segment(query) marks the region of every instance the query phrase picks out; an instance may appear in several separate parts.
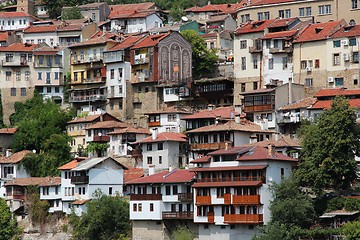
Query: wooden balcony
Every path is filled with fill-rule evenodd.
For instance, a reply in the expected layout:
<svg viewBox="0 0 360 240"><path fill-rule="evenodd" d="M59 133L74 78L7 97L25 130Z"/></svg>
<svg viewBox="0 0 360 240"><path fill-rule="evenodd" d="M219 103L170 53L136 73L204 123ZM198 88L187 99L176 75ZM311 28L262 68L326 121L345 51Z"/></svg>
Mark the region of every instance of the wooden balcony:
<svg viewBox="0 0 360 240"><path fill-rule="evenodd" d="M148 127L155 127L160 126L160 121L156 121L158 122L148 122Z"/></svg>
<svg viewBox="0 0 360 240"><path fill-rule="evenodd" d="M225 214L224 217L224 223L233 224L258 224L263 223L263 215L261 214Z"/></svg>
<svg viewBox="0 0 360 240"><path fill-rule="evenodd" d="M258 53L262 52L262 48L258 46L252 46L254 47L249 47L249 53Z"/></svg>
<svg viewBox="0 0 360 240"><path fill-rule="evenodd" d="M162 194L132 194L130 195L130 199L131 201L146 200L162 200Z"/></svg>
<svg viewBox="0 0 360 240"><path fill-rule="evenodd" d="M89 176L75 176L71 177L71 184L88 184L89 182Z"/></svg>
<svg viewBox="0 0 360 240"><path fill-rule="evenodd" d="M274 109L274 105L270 104L266 105L260 105L246 106L245 105L244 110L245 112L249 112L266 111L272 111Z"/></svg>
<svg viewBox="0 0 360 240"><path fill-rule="evenodd" d="M211 196L196 196L196 204L199 205L210 205L211 203Z"/></svg>
<svg viewBox="0 0 360 240"><path fill-rule="evenodd" d="M91 95L75 96L71 96L70 98L70 102L89 102L102 101L106 101L107 99L107 95L105 94L99 94L95 95Z"/></svg>
<svg viewBox="0 0 360 240"><path fill-rule="evenodd" d="M12 61L6 61L2 60L1 62L1 66L8 67L12 67L25 66L29 66L28 62L26 61L28 60L23 59L19 59L15 60L15 59Z"/></svg>
<svg viewBox="0 0 360 240"><path fill-rule="evenodd" d="M214 223L215 222L214 219L214 212L208 212L208 223Z"/></svg>
<svg viewBox="0 0 360 240"><path fill-rule="evenodd" d="M106 136L107 135L103 136L94 136L93 138L93 142L109 142L110 140L110 136Z"/></svg>
<svg viewBox="0 0 360 240"><path fill-rule="evenodd" d="M216 143L196 143L190 144L190 149L193 150L212 150L225 149L227 143L227 147L230 148L232 147L232 142L220 142Z"/></svg>
<svg viewBox="0 0 360 240"><path fill-rule="evenodd" d="M271 54L289 53L292 53L293 52L293 48L291 47L286 47L284 48L270 48L269 51Z"/></svg>
<svg viewBox="0 0 360 240"><path fill-rule="evenodd" d="M178 196L178 200L182 202L192 202L193 200L193 193L179 193Z"/></svg>
<svg viewBox="0 0 360 240"><path fill-rule="evenodd" d="M215 178L203 178L197 179L197 182L231 182L248 181L265 181L265 178L262 176L257 176L255 177L233 177Z"/></svg>
<svg viewBox="0 0 360 240"><path fill-rule="evenodd" d="M193 212L163 212L162 214L162 218L165 219L193 219Z"/></svg>
<svg viewBox="0 0 360 240"><path fill-rule="evenodd" d="M26 199L26 195L24 194L13 194L12 197L13 200L25 200Z"/></svg>
<svg viewBox="0 0 360 240"><path fill-rule="evenodd" d="M231 194L224 194L223 198L224 196L224 204L228 205L231 204Z"/></svg>
<svg viewBox="0 0 360 240"><path fill-rule="evenodd" d="M251 204L258 205L260 204L260 195L233 195L232 198L232 204L248 204L253 205Z"/></svg>

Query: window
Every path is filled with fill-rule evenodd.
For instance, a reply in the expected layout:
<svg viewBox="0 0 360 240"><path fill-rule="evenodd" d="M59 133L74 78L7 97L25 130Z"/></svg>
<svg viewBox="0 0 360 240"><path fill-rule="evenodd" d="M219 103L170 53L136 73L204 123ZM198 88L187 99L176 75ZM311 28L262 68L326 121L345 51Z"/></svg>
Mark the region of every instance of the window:
<svg viewBox="0 0 360 240"><path fill-rule="evenodd" d="M349 46L356 46L357 44L356 38L349 38Z"/></svg>
<svg viewBox="0 0 360 240"><path fill-rule="evenodd" d="M353 52L353 57L352 55L353 63L359 63L359 52Z"/></svg>
<svg viewBox="0 0 360 240"><path fill-rule="evenodd" d="M279 42L276 38L274 41L274 48L279 48Z"/></svg>
<svg viewBox="0 0 360 240"><path fill-rule="evenodd" d="M55 187L55 195L58 195L59 191L59 187Z"/></svg>
<svg viewBox="0 0 360 240"><path fill-rule="evenodd" d="M150 212L153 212L154 210L154 204L152 203L150 203Z"/></svg>
<svg viewBox="0 0 360 240"><path fill-rule="evenodd" d="M333 65L335 66L339 66L340 64L340 54L338 53L334 54L333 55Z"/></svg>
<svg viewBox="0 0 360 240"><path fill-rule="evenodd" d="M94 13L92 13L92 20L96 20L96 14Z"/></svg>
<svg viewBox="0 0 360 240"><path fill-rule="evenodd" d="M331 5L320 5L318 8L319 11L318 12L319 15L331 14Z"/></svg>
<svg viewBox="0 0 360 240"><path fill-rule="evenodd" d="M273 119L272 113L268 113L267 116L268 121L272 121Z"/></svg>
<svg viewBox="0 0 360 240"><path fill-rule="evenodd" d="M54 79L57 80L59 79L59 72L55 72L54 75Z"/></svg>
<svg viewBox="0 0 360 240"><path fill-rule="evenodd" d="M51 73L50 72L46 72L46 81L50 81L51 75Z"/></svg>
<svg viewBox="0 0 360 240"><path fill-rule="evenodd" d="M249 21L250 19L250 14L243 14L245 15L241 15L241 22L244 23Z"/></svg>
<svg viewBox="0 0 360 240"><path fill-rule="evenodd" d="M352 9L358 9L358 1L360 0L352 0Z"/></svg>
<svg viewBox="0 0 360 240"><path fill-rule="evenodd" d="M308 67L311 68L313 67L313 61L312 60L308 60Z"/></svg>
<svg viewBox="0 0 360 240"><path fill-rule="evenodd" d="M284 179L285 172L284 168L281 168L281 179Z"/></svg>
<svg viewBox="0 0 360 240"><path fill-rule="evenodd" d="M12 72L10 71L6 71L6 81L10 81L11 79Z"/></svg>
<svg viewBox="0 0 360 240"><path fill-rule="evenodd" d="M44 56L38 56L38 64L41 65L44 63Z"/></svg>
<svg viewBox="0 0 360 240"><path fill-rule="evenodd" d="M263 12L259 12L258 14L257 12L258 17L258 21L264 20L264 16Z"/></svg>
<svg viewBox="0 0 360 240"><path fill-rule="evenodd" d="M307 65L307 61L306 60L302 60L301 63L301 69L306 69Z"/></svg>
<svg viewBox="0 0 360 240"><path fill-rule="evenodd" d="M45 88L47 89L47 93L51 93L53 91L51 89L53 88L50 87Z"/></svg>
<svg viewBox="0 0 360 240"><path fill-rule="evenodd" d="M171 194L176 195L178 194L178 186L177 185L173 185L173 193Z"/></svg>
<svg viewBox="0 0 360 240"><path fill-rule="evenodd" d="M284 10L279 10L279 16L280 18L284 18L285 17L285 13Z"/></svg>
<svg viewBox="0 0 360 240"><path fill-rule="evenodd" d="M299 16L301 17L305 16L305 8L299 8Z"/></svg>
<svg viewBox="0 0 360 240"><path fill-rule="evenodd" d="M283 57L282 59L283 69L287 69L288 65L288 57Z"/></svg>
<svg viewBox="0 0 360 240"><path fill-rule="evenodd" d="M268 69L271 69L269 70L273 69L273 65L274 61L273 63L273 58L269 58L268 61Z"/></svg>
<svg viewBox="0 0 360 240"><path fill-rule="evenodd" d="M270 13L268 12L264 12L264 20L269 20L270 18Z"/></svg>
<svg viewBox="0 0 360 240"><path fill-rule="evenodd" d="M110 72L110 78L113 79L114 79L114 69L111 69Z"/></svg>
<svg viewBox="0 0 360 240"><path fill-rule="evenodd" d="M165 190L166 195L171 195L171 186L166 186L166 192Z"/></svg>
<svg viewBox="0 0 360 240"><path fill-rule="evenodd" d="M162 164L162 156L159 156L159 160L158 158L159 161L159 164Z"/></svg>
<svg viewBox="0 0 360 240"><path fill-rule="evenodd" d="M16 81L20 81L21 79L21 72L20 71L16 71Z"/></svg>
<svg viewBox="0 0 360 240"><path fill-rule="evenodd" d="M138 206L138 211L141 212L142 212L142 203L139 203Z"/></svg>
<svg viewBox="0 0 360 240"><path fill-rule="evenodd" d="M269 49L271 45L271 44L270 40L266 40L266 49Z"/></svg>
<svg viewBox="0 0 360 240"><path fill-rule="evenodd" d="M147 157L147 164L150 164L148 165L152 164L152 157Z"/></svg>
<svg viewBox="0 0 360 240"><path fill-rule="evenodd" d="M42 80L42 72L38 72L38 80Z"/></svg>
<svg viewBox="0 0 360 240"><path fill-rule="evenodd" d="M311 78L306 78L305 81L305 86L313 86L313 79Z"/></svg>
<svg viewBox="0 0 360 240"><path fill-rule="evenodd" d="M315 68L319 68L320 66L320 60L319 59L315 59Z"/></svg>
<svg viewBox="0 0 360 240"><path fill-rule="evenodd" d="M333 46L334 48L338 48L342 45L341 44L340 40L337 40L333 41Z"/></svg>
<svg viewBox="0 0 360 240"><path fill-rule="evenodd" d="M241 68L242 70L246 70L246 57L241 57Z"/></svg>
<svg viewBox="0 0 360 240"><path fill-rule="evenodd" d="M111 195L113 194L113 188L111 187L109 187L109 192L108 190L110 196Z"/></svg>
<svg viewBox="0 0 360 240"><path fill-rule="evenodd" d="M344 79L342 78L335 78L335 86L343 86L344 84Z"/></svg>
<svg viewBox="0 0 360 240"><path fill-rule="evenodd" d="M245 85L246 87L245 83L241 83L241 92L245 92Z"/></svg>
<svg viewBox="0 0 360 240"><path fill-rule="evenodd" d="M157 145L157 149L159 150L163 150L163 143L161 142L160 141Z"/></svg>
<svg viewBox="0 0 360 240"><path fill-rule="evenodd" d="M26 96L26 88L21 88L21 96Z"/></svg>
<svg viewBox="0 0 360 240"><path fill-rule="evenodd" d="M16 96L16 88L11 88L11 96Z"/></svg>
<svg viewBox="0 0 360 240"><path fill-rule="evenodd" d="M133 211L136 212L137 212L137 204L135 202L133 205Z"/></svg>
<svg viewBox="0 0 360 240"><path fill-rule="evenodd" d="M25 81L29 81L30 77L30 71L25 71Z"/></svg>
<svg viewBox="0 0 360 240"><path fill-rule="evenodd" d="M6 62L13 62L13 54L6 54Z"/></svg>
<svg viewBox="0 0 360 240"><path fill-rule="evenodd" d="M290 9L286 9L285 12L285 18L290 18L291 16L291 10Z"/></svg>
<svg viewBox="0 0 360 240"><path fill-rule="evenodd" d="M358 79L354 79L353 81L354 85L358 85Z"/></svg>
<svg viewBox="0 0 360 240"><path fill-rule="evenodd" d="M306 16L311 16L312 14L312 8L310 7L306 7Z"/></svg>
<svg viewBox="0 0 360 240"><path fill-rule="evenodd" d="M176 118L177 120L176 115L177 114L168 114L167 117L168 122L176 122Z"/></svg>
<svg viewBox="0 0 360 240"><path fill-rule="evenodd" d="M43 195L49 195L49 187L43 187L42 191L43 189L42 193L43 191Z"/></svg>
<svg viewBox="0 0 360 240"><path fill-rule="evenodd" d="M147 151L152 151L152 144L150 143L151 144L147 144Z"/></svg>
<svg viewBox="0 0 360 240"><path fill-rule="evenodd" d="M246 49L247 47L247 41L245 40L241 40L240 43L240 48L242 49Z"/></svg>
<svg viewBox="0 0 360 240"><path fill-rule="evenodd" d="M253 69L258 69L258 61L257 57L254 57L253 60Z"/></svg>

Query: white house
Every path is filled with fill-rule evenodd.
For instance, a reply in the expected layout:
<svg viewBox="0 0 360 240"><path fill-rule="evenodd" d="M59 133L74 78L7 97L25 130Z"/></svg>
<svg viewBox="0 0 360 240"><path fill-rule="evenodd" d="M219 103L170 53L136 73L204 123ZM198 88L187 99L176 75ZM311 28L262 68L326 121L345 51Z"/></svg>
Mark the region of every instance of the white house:
<svg viewBox="0 0 360 240"><path fill-rule="evenodd" d="M13 154L12 155L11 150L7 150L6 155L0 158L0 186L1 184L0 191L0 197L5 197L6 193L6 190L4 186L5 182L6 182L13 179L20 178L29 178L30 176L26 171L24 167L21 165L21 161L23 160L25 156L31 153L31 152L26 150L22 151Z"/></svg>
<svg viewBox="0 0 360 240"><path fill-rule="evenodd" d="M35 24L35 23L32 25L23 30L22 37L23 43L27 43L38 44L44 42L50 46L58 46L59 44L59 38L56 31L59 27L58 25L55 25L51 22L47 24L39 24L41 23Z"/></svg>
<svg viewBox="0 0 360 240"><path fill-rule="evenodd" d="M168 239L172 232L181 221L196 230L193 221L193 198L191 185L193 184L195 174L188 170L183 170L175 169L160 172L155 174L128 182L127 185L130 189L130 219L132 222L132 235L134 239L141 239L145 240L156 239Z"/></svg>
<svg viewBox="0 0 360 240"><path fill-rule="evenodd" d="M77 158L70 162L60 167L61 173L61 195L63 203L63 212L70 213L73 205L75 205L75 212L80 216L86 209L85 203L91 199L96 191L100 191L104 194L109 196L122 195L123 191L123 181L124 169L128 169L127 168L111 157L105 157L101 158Z"/></svg>
<svg viewBox="0 0 360 240"><path fill-rule="evenodd" d="M156 171L167 169L170 167L178 168L187 165L187 160L185 152L186 146L186 136L180 133L168 132L158 133L155 129L151 136L141 140L137 142L142 149L143 165L143 169L146 171L150 171L149 167L150 168Z"/></svg>
<svg viewBox="0 0 360 240"><path fill-rule="evenodd" d="M35 17L27 13L23 12L1 12L0 15L0 30L5 31L18 30L27 28L31 23L32 22L36 21Z"/></svg>
<svg viewBox="0 0 360 240"><path fill-rule="evenodd" d="M63 208L62 209L61 190L61 178L59 177L48 177L44 179L47 180L39 184L40 198L42 200L46 200L48 201L50 206L48 210L48 212L52 213L55 212L61 212Z"/></svg>
<svg viewBox="0 0 360 240"><path fill-rule="evenodd" d="M276 152L270 144L268 148L258 146L254 147L236 147L226 150L220 150L210 153L207 158L198 159L193 161L198 167L191 170L197 173L197 181L192 186L194 189L194 223L197 223L199 227L199 240L210 240L221 239L226 240L235 239L250 240L257 232L256 225L267 224L270 220L270 212L269 207L272 196L269 187L272 183L279 183L284 178L288 178L291 174L293 165L297 160Z"/></svg>

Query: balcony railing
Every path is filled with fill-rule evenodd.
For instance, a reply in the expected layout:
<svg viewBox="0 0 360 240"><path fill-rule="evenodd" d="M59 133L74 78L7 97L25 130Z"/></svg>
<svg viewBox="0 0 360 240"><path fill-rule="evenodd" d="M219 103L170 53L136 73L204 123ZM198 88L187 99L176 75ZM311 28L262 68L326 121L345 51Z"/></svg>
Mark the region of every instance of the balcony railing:
<svg viewBox="0 0 360 240"><path fill-rule="evenodd" d="M232 198L232 204L248 204L252 205L252 204L256 205L260 204L260 195L233 195Z"/></svg>
<svg viewBox="0 0 360 240"><path fill-rule="evenodd" d="M149 63L149 59L148 57L144 57L138 58L135 56L134 63L135 65L140 64L144 64Z"/></svg>
<svg viewBox="0 0 360 240"><path fill-rule="evenodd" d="M243 176L241 177L230 177L212 178L201 178L197 179L197 182L231 182L248 181L264 181L265 179L266 178L262 176L258 176L250 177Z"/></svg>
<svg viewBox="0 0 360 240"><path fill-rule="evenodd" d="M272 54L283 53L292 53L293 51L293 47L286 47L282 48L270 48L269 52Z"/></svg>
<svg viewBox="0 0 360 240"><path fill-rule="evenodd" d="M224 197L224 204L228 205L231 204L231 194L224 194L223 199Z"/></svg>
<svg viewBox="0 0 360 240"><path fill-rule="evenodd" d="M249 47L249 53L258 53L262 52L262 48L257 46L252 46L254 47Z"/></svg>
<svg viewBox="0 0 360 240"><path fill-rule="evenodd" d="M190 144L190 149L193 150L212 150L225 149L227 144L228 149L229 148L233 147L231 142L219 142L217 143L196 143Z"/></svg>
<svg viewBox="0 0 360 240"><path fill-rule="evenodd" d="M225 214L224 217L224 223L233 224L256 224L263 223L263 215L261 214Z"/></svg>
<svg viewBox="0 0 360 240"><path fill-rule="evenodd" d="M162 214L162 218L165 219L193 219L193 212L163 212Z"/></svg>
<svg viewBox="0 0 360 240"><path fill-rule="evenodd" d="M213 220L215 220L214 216L214 212L208 212L208 223L214 223L215 221Z"/></svg>
<svg viewBox="0 0 360 240"><path fill-rule="evenodd" d="M199 205L207 205L211 204L211 196L196 196L196 204Z"/></svg>
<svg viewBox="0 0 360 240"><path fill-rule="evenodd" d="M2 66L28 66L28 64L27 60L20 59L18 60L8 61L2 60L1 63Z"/></svg>
<svg viewBox="0 0 360 240"><path fill-rule="evenodd" d="M179 193L178 195L178 199L179 201L188 202L193 201L193 193Z"/></svg>
<svg viewBox="0 0 360 240"><path fill-rule="evenodd" d="M162 200L162 194L132 194L130 195L130 199L131 201L144 200Z"/></svg>
<svg viewBox="0 0 360 240"><path fill-rule="evenodd" d="M89 96L74 96L70 97L70 101L73 102L83 102L100 101L105 101L107 100L107 96L105 95L91 95Z"/></svg>
<svg viewBox="0 0 360 240"><path fill-rule="evenodd" d="M89 177L87 176L74 176L72 177L71 178L71 184L88 184L89 182Z"/></svg>
<svg viewBox="0 0 360 240"><path fill-rule="evenodd" d="M248 106L244 106L244 111L247 112L265 111L266 111L275 109L274 108L274 105L270 104L266 104L268 105L258 105Z"/></svg>
<svg viewBox="0 0 360 240"><path fill-rule="evenodd" d="M160 121L156 121L158 122L148 122L148 125L149 127L153 127L160 126Z"/></svg>
<svg viewBox="0 0 360 240"><path fill-rule="evenodd" d="M83 78L82 83L99 83L106 82L106 77L104 76L99 76L97 77L90 78L84 79Z"/></svg>
<svg viewBox="0 0 360 240"><path fill-rule="evenodd" d="M93 142L109 142L110 140L110 136L94 136L93 138Z"/></svg>

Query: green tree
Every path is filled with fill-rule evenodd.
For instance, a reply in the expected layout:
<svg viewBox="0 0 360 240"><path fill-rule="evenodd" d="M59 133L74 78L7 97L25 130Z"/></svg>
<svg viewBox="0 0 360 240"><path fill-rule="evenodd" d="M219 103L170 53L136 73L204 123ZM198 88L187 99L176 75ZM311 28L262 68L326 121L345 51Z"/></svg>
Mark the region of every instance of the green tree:
<svg viewBox="0 0 360 240"><path fill-rule="evenodd" d="M21 231L17 226L17 223L12 214L7 204L6 203L5 199L1 198L0 201L0 240L19 239L19 238Z"/></svg>
<svg viewBox="0 0 360 240"><path fill-rule="evenodd" d="M87 203L87 212L80 217L76 216L73 212L70 217L70 223L73 227L73 238L76 239L114 239L124 239L124 236L128 236L130 233L129 206L128 200L125 199L115 195L115 197L98 194L97 196Z"/></svg>
<svg viewBox="0 0 360 240"><path fill-rule="evenodd" d="M337 97L333 101L330 109L321 114L318 120L313 123L307 124L303 124L300 133L302 145L301 157L302 161L296 173L297 178L300 180L302 185L313 189L315 193L319 193L325 189L332 189L338 192L349 189L352 183L356 178L356 168L355 155L359 153L360 145L359 139L360 137L360 129L356 122L355 110L350 107L348 101L343 97Z"/></svg>
<svg viewBox="0 0 360 240"><path fill-rule="evenodd" d="M71 7L67 9L63 9L62 14L62 19L65 20L75 19L79 19L83 18L82 13L81 15L80 9L76 6L72 6L74 7Z"/></svg>
<svg viewBox="0 0 360 240"><path fill-rule="evenodd" d="M271 222L267 224L267 225L259 227L259 231L260 235L259 236L255 236L251 239L254 240L291 240L298 239L297 234L296 232L298 228L290 225L284 224L277 222Z"/></svg>
<svg viewBox="0 0 360 240"><path fill-rule="evenodd" d="M192 66L193 70L192 74L195 79L204 76L208 75L214 72L216 61L217 63L217 57L214 51L209 51L206 46L205 41L198 33L193 30L186 30L181 32L182 36L188 41L191 43L192 47Z"/></svg>
<svg viewBox="0 0 360 240"><path fill-rule="evenodd" d="M342 228L342 233L345 235L346 239L347 240L356 240L360 239L360 221L356 221L354 222L349 222L343 225Z"/></svg>
<svg viewBox="0 0 360 240"><path fill-rule="evenodd" d="M87 152L91 153L95 153L97 156L98 157L103 157L107 150L110 144L106 143L90 142L87 147Z"/></svg>
<svg viewBox="0 0 360 240"><path fill-rule="evenodd" d="M172 233L171 238L173 240L192 240L196 237L195 236L194 232L189 229L188 227L184 226L180 226Z"/></svg>
<svg viewBox="0 0 360 240"><path fill-rule="evenodd" d="M51 19L55 19L59 17L61 14L61 10L64 5L64 1L62 0L47 0L46 3L47 8L47 12L49 16Z"/></svg>

